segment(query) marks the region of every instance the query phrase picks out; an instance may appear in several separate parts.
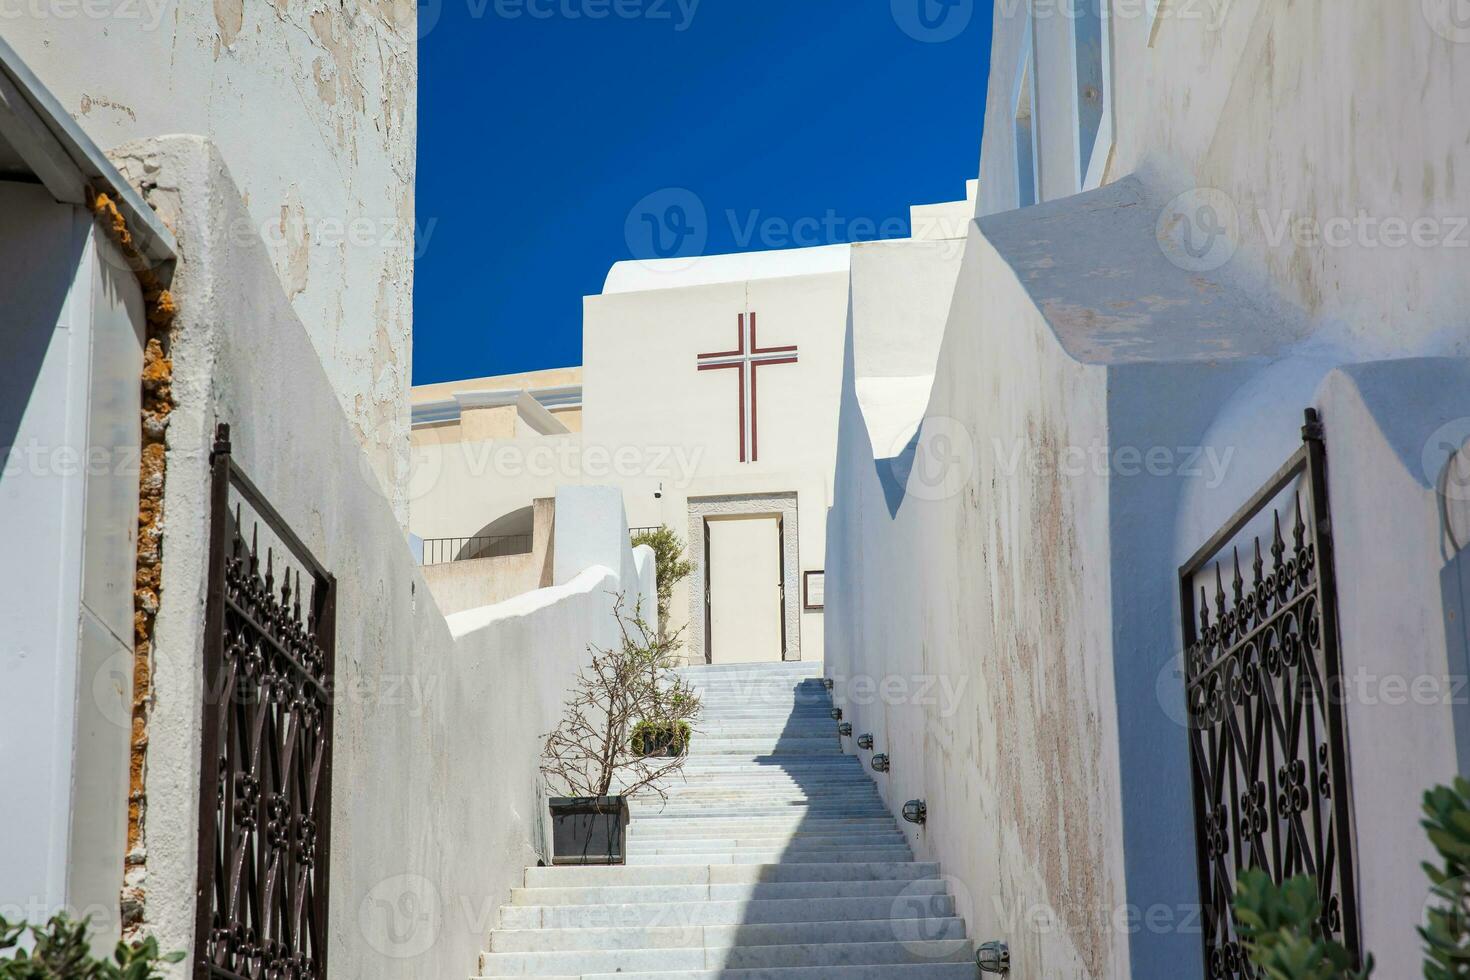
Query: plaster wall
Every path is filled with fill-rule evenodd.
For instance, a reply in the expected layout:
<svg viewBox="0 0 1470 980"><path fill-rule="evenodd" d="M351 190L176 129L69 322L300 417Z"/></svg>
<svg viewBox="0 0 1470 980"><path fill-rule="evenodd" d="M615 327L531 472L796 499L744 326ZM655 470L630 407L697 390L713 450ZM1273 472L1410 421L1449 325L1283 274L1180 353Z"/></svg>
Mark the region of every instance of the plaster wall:
<svg viewBox="0 0 1470 980"><path fill-rule="evenodd" d="M584 299L584 454L588 469L609 472L626 493L631 526L669 525L687 539L691 498L796 492L800 517L800 569L822 569L825 551L825 512L830 500L842 336L848 277L845 271L610 293ZM738 314L756 312L760 346L799 345L798 362L759 368L757 462L740 463L736 370L697 372L697 353L736 349ZM807 651L821 651L821 610L799 613L799 643ZM690 577L674 591L672 626L688 628L691 590L703 588ZM688 646L692 636L685 631L686 652L702 663L703 653Z"/></svg>
<svg viewBox="0 0 1470 980"><path fill-rule="evenodd" d="M1128 976L1128 942L1109 927L1108 914L1124 900L1117 747L1108 638L1110 619L1107 571L1086 557L1094 543L1106 549L1106 535L1084 542L1079 527L1105 528L1108 493L1105 478L1058 479L1055 448L1103 437L1107 394L1106 371L1065 356L1008 271L972 226L922 428L905 455L874 448L855 381L863 374L849 345L843 390L836 499L829 522L827 670L856 733L871 732L892 763L879 791L895 811L908 799L926 799L930 813L925 827L903 826L917 853L942 862L976 940L1007 939L1017 977ZM849 338L873 328L860 322L873 311L854 301ZM940 329L931 321L922 332L933 337ZM1010 467L1014 449L1029 454Z"/></svg>
<svg viewBox="0 0 1470 980"><path fill-rule="evenodd" d="M1332 371L1322 383L1316 397L1327 432L1329 499L1332 508L1353 786L1364 941L1385 976L1409 976L1422 971L1422 944L1417 933L1429 892L1419 864L1439 860L1419 827L1421 795L1434 784L1447 784L1470 767L1462 746L1457 754L1456 729L1465 730L1467 666L1464 569L1467 556L1443 523L1451 508L1465 514L1464 490L1451 485L1447 500L1440 497L1442 465L1450 454L1439 438L1446 426L1461 432L1470 413L1470 371L1463 360L1428 358L1351 365Z"/></svg>
<svg viewBox="0 0 1470 980"><path fill-rule="evenodd" d="M8 217L0 242L0 289L7 297L1 346L10 382L0 400L0 496L4 539L13 558L0 575L0 754L7 759L10 790L0 808L0 835L10 844L0 849L0 904L8 918L41 921L58 908L93 917L95 948L110 951L119 933L118 895L126 843L128 728L132 692L133 578L136 540L143 304L136 283L115 249L84 210L55 203L40 186L0 183L0 207Z"/></svg>
<svg viewBox="0 0 1470 980"><path fill-rule="evenodd" d="M411 356L411 294L415 239L414 195L418 10L412 0L374 0L364 3L139 0L135 3L26 4L26 16L5 16L5 37L93 140L103 147L183 131L213 138L234 174L247 205L234 226L211 231L228 239L263 240L279 284L306 329L375 472L405 522L403 488L408 476L408 393Z"/></svg>
<svg viewBox="0 0 1470 980"><path fill-rule="evenodd" d="M470 976L499 906L527 867L544 855L543 796L537 768L541 734L551 728L589 642L614 643L613 592L649 578L647 555L640 564L627 547L622 510L598 498L595 518L576 517L577 505L561 503L558 516L581 533L606 518L616 525L597 536L620 547L586 554L590 566L570 571L553 586L497 606L441 615L355 435L260 242L223 242L210 232L244 215L244 206L217 151L202 138L178 137L124 148L123 163L154 175L150 199L178 234L182 258L174 283L180 311L174 352L174 390L179 403L169 429L163 583L155 672L158 700L149 723L146 921L165 949L192 949L196 825L198 820L199 680L208 515L208 447L217 421L230 422L236 460L338 580L337 691L333 798L330 938L332 974L370 979Z"/></svg>
<svg viewBox="0 0 1470 980"><path fill-rule="evenodd" d="M1223 192L1215 201L1222 222L1239 228L1231 268L1303 312L1315 329L1366 356L1465 353L1464 315L1470 288L1460 270L1469 254L1470 150L1457 126L1426 124L1426 120L1456 120L1470 53L1450 3L1386 5L1375 0L1346 0L1325 16L1320 5L1257 1L1156 3L1143 0L1107 0L1115 142L1105 182L1148 169L1181 192L1197 188ZM1016 208L1014 132L1011 122L1017 68L1027 52L1027 22L1034 40L1041 199L1050 201L1080 190L1071 161L1076 139L1069 3L997 3L981 165L980 214ZM1416 238L1414 221L1428 221ZM1348 227L1362 217L1364 231Z"/></svg>
<svg viewBox="0 0 1470 980"><path fill-rule="evenodd" d="M529 435L475 442L447 435L441 443L437 429L415 429L413 476L409 485L412 532L424 539L476 536L500 518L529 505L533 500L553 495L558 486L582 482L583 437L577 433L545 436Z"/></svg>

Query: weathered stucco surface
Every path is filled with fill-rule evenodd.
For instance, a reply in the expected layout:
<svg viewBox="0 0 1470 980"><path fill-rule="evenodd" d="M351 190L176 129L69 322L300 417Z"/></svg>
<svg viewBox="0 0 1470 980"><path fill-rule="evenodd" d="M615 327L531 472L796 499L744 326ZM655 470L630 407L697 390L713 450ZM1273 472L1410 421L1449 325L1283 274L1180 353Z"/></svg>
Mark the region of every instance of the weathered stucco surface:
<svg viewBox="0 0 1470 980"><path fill-rule="evenodd" d="M1470 302L1470 280L1461 274L1470 251L1470 143L1459 124L1470 55L1464 29L1453 22L1455 3L1384 4L1379 0L1342 0L1325 16L1321 4L1241 0L1179 0L1159 3L1116 0L1109 22L1114 143L1105 182L1150 170L1179 193L1196 188L1221 191L1239 221L1238 248L1229 265L1293 307L1314 328L1371 356L1467 353L1463 311ZM1068 4L1038 4L996 4L980 176L979 214L994 214L1017 208L1017 161L1012 116L1019 65L1030 55L1037 86L1034 118L1043 202L1078 193ZM1318 229L1362 215L1376 222L1362 237L1355 230L1341 248L1291 232L1296 222ZM1383 232L1383 221L1401 221L1405 230L1425 218L1439 241L1424 248L1403 232L1396 246Z"/></svg>
<svg viewBox="0 0 1470 980"><path fill-rule="evenodd" d="M1124 976L1127 941L1110 930L1108 914L1124 897L1111 665L1107 656L1108 592L1104 571L1084 559L1075 528L1105 525L1106 487L1102 479L1058 480L1056 449L1101 435L1106 394L1104 371L1069 360L1035 310L1030 311L972 231L927 413L915 444L903 455L872 445L853 378L883 371L881 351L849 349L843 396L836 498L829 525L827 661L838 699L858 732L871 732L893 767L878 785L893 808L914 797L927 800L930 818L922 830L904 824L917 850L944 863L976 940L1009 940L1019 976ZM914 345L930 344L945 324L935 319L905 325ZM853 305L853 335L877 333L868 307ZM895 515L883 485L897 466L904 495ZM1006 473L1010 447L1023 449L1021 467Z"/></svg>
<svg viewBox="0 0 1470 980"><path fill-rule="evenodd" d="M611 645L618 635L611 611L616 591L651 592L652 553L630 551L617 491L583 487L584 498L557 513L579 539L611 546L583 551L584 567L511 602L446 618L438 609L307 337L258 241L221 242L212 231L244 214L242 202L217 151L201 138L179 137L129 146L121 156L129 174L147 173L153 185L150 198L178 236L182 259L173 284L178 302L173 385L177 406L169 430L162 605L158 617L155 686L159 696L151 721L144 843L148 850L146 925L165 949L193 950L200 731L200 644L204 615L210 444L217 421L231 423L234 458L337 579L337 650L330 918L331 969L333 976L409 979L471 975L499 905L544 851L542 782L537 771L541 736L556 722L564 695L590 644Z"/></svg>
<svg viewBox="0 0 1470 980"><path fill-rule="evenodd" d="M43 15L5 18L5 37L95 142L106 148L139 138L189 132L214 140L242 192L246 206L230 225L210 232L230 241L264 239L272 266L376 472L405 523L404 487L408 472L408 388L410 383L418 9L413 0L371 0L346 4L321 0L140 0L136 3L28 5Z"/></svg>

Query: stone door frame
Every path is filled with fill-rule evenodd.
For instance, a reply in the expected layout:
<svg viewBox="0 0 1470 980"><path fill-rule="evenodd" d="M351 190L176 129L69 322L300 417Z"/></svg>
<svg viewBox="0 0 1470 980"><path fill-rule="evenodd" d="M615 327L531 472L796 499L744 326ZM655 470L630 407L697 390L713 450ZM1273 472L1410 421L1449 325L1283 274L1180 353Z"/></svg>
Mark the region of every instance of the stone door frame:
<svg viewBox="0 0 1470 980"><path fill-rule="evenodd" d="M694 566L691 576L689 619L690 640L688 648L692 662L710 662L706 644L706 584L708 568L705 546L705 520L710 517L756 517L775 514L781 521L783 588L782 612L785 638L784 661L801 661L801 587L800 576L798 497L796 491L763 493L715 495L688 498L688 536L690 559Z"/></svg>

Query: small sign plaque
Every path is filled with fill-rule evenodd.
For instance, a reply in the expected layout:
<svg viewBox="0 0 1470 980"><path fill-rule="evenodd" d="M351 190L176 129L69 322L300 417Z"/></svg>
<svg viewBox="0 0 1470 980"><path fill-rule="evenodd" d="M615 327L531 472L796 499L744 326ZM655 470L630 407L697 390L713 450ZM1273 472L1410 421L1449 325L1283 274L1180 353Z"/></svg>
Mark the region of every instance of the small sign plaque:
<svg viewBox="0 0 1470 980"><path fill-rule="evenodd" d="M818 610L824 608L824 584L825 574L824 570L806 570L803 575L803 586L804 608L808 610Z"/></svg>

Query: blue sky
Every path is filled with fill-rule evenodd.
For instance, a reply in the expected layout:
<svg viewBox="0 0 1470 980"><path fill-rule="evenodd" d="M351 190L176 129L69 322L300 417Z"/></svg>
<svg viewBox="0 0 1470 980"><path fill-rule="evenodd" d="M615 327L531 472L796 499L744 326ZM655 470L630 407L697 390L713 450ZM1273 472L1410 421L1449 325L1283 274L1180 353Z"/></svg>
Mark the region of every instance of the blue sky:
<svg viewBox="0 0 1470 980"><path fill-rule="evenodd" d="M598 292L613 262L659 254L717 253L907 235L908 204L957 199L977 168L991 23L991 0L420 0L419 102L414 384L581 363L581 297Z"/></svg>

